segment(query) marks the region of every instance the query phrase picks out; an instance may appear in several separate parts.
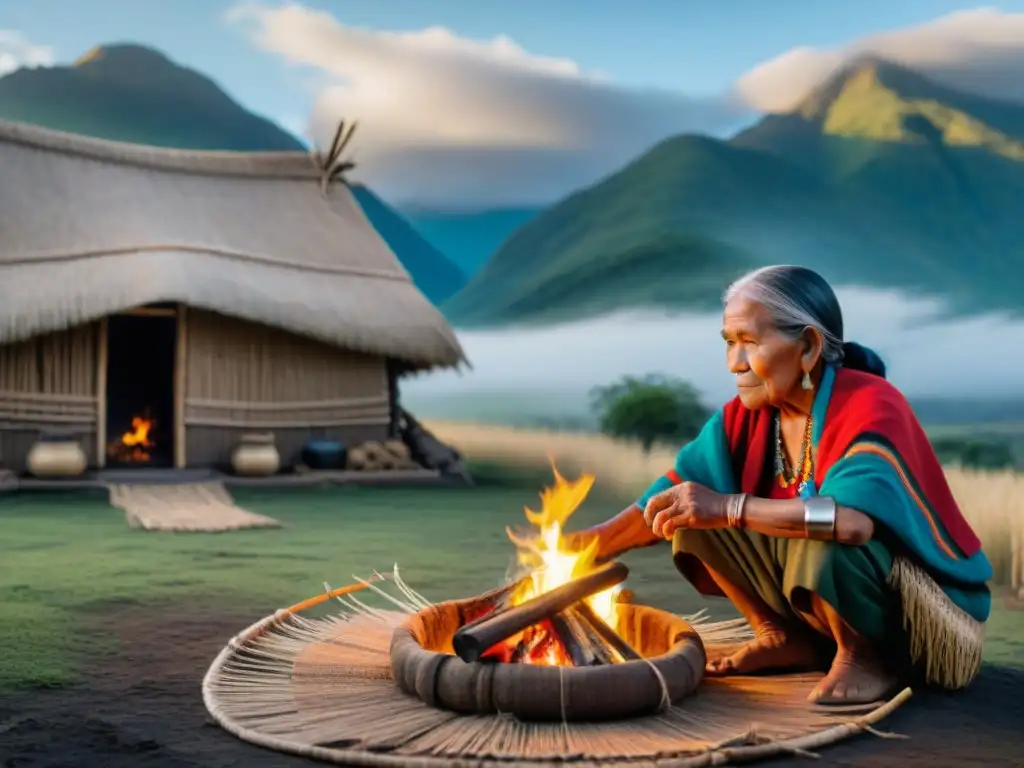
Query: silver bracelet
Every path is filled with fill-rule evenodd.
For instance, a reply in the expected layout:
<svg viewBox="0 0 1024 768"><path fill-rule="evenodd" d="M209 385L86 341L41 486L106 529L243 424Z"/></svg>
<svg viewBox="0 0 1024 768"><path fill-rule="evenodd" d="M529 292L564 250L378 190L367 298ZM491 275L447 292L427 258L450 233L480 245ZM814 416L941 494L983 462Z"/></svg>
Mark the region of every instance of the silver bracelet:
<svg viewBox="0 0 1024 768"><path fill-rule="evenodd" d="M748 494L744 493L732 495L729 500L729 505L727 511L727 523L729 527L736 528L741 528L743 525L743 513L745 504Z"/></svg>
<svg viewBox="0 0 1024 768"><path fill-rule="evenodd" d="M813 540L826 541L831 541L835 539L836 516L836 504L834 499L830 497L815 496L804 500L804 523L806 538Z"/></svg>

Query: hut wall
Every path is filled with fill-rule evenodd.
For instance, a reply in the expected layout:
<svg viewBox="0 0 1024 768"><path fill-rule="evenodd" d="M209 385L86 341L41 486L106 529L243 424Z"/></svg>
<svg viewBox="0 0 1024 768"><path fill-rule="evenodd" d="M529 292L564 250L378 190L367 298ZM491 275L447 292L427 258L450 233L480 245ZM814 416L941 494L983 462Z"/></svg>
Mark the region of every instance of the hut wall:
<svg viewBox="0 0 1024 768"><path fill-rule="evenodd" d="M228 464L241 436L248 432L273 432L284 466L298 463L303 446L312 438L336 439L349 446L369 440L384 440L388 435L391 407L385 358L345 351L278 330L205 311L188 310L184 424L188 466L219 466Z"/></svg>
<svg viewBox="0 0 1024 768"><path fill-rule="evenodd" d="M98 416L97 379L97 357L99 324L94 323L0 347L0 467L21 472L25 467L27 454L43 429L58 428L74 432L78 437L91 465L95 467Z"/></svg>

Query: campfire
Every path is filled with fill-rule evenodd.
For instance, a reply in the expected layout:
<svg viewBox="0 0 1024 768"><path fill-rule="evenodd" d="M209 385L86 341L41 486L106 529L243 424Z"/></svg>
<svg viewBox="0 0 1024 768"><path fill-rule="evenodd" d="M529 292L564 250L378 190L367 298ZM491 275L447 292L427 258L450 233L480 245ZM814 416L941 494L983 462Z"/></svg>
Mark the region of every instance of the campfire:
<svg viewBox="0 0 1024 768"><path fill-rule="evenodd" d="M150 436L155 423L152 419L145 416L133 416L131 420L131 429L125 432L117 439L108 444L108 458L115 462L130 463L145 463L150 461L152 457L151 450L156 447Z"/></svg>
<svg viewBox="0 0 1024 768"><path fill-rule="evenodd" d="M576 481L566 481L554 468L554 485L541 493L541 511L525 510L533 535L522 535L509 531L508 535L517 548L519 563L528 574L510 587L492 609L463 626L453 638L454 650L464 660L556 666L588 666L617 663L640 657L617 633L620 586L629 571L620 562L601 565L596 562L596 542L582 549L572 549L562 534L567 521L585 499L593 484L593 476L583 475Z"/></svg>

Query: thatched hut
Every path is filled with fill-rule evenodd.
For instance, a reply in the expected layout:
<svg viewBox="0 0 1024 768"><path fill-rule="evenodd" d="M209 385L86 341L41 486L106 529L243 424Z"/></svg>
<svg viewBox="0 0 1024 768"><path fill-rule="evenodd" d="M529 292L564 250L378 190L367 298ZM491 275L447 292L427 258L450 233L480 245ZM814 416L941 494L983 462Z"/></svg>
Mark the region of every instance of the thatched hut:
<svg viewBox="0 0 1024 768"><path fill-rule="evenodd" d="M385 439L396 430L396 378L404 372L459 365L465 358L449 325L412 283L406 271L366 219L343 182L328 183L328 174L305 153L248 153L179 151L111 142L0 121L0 467L21 470L41 430L60 428L76 433L92 467L111 466L112 446L142 416L151 427L147 464L192 468L224 464L244 433L273 431L284 464L294 463L309 439L322 436L348 444Z"/></svg>

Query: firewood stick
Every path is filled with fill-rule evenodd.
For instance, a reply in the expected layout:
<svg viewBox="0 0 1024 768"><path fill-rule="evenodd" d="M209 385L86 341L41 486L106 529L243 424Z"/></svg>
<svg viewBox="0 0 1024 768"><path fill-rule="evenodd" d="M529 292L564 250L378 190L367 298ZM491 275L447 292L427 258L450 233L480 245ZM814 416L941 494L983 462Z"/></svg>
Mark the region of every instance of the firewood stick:
<svg viewBox="0 0 1024 768"><path fill-rule="evenodd" d="M511 607L511 598L516 585L512 585L498 597L493 604L493 608L488 612L465 624L462 628L474 627L486 619L502 613Z"/></svg>
<svg viewBox="0 0 1024 768"><path fill-rule="evenodd" d="M574 666L579 667L585 667L595 665L597 659L590 642L582 625L572 612L571 608L566 611L553 616L550 621L556 635L561 642Z"/></svg>
<svg viewBox="0 0 1024 768"><path fill-rule="evenodd" d="M496 615L492 613L476 624L460 628L453 637L453 648L457 656L465 662L475 662L491 647L537 623L553 616L585 598L603 591L624 581L628 574L628 568L621 563L612 562L522 604L508 609Z"/></svg>
<svg viewBox="0 0 1024 768"><path fill-rule="evenodd" d="M472 627L477 625L486 619L502 614L510 608L513 607L511 601L514 596L531 577L527 576L496 591L491 610L463 625L462 628Z"/></svg>
<svg viewBox="0 0 1024 768"><path fill-rule="evenodd" d="M626 661L642 659L641 655L598 615L593 610L584 600L573 608L580 614L584 621L593 627L594 631Z"/></svg>
<svg viewBox="0 0 1024 768"><path fill-rule="evenodd" d="M613 664L621 661L614 649L604 639L593 625L579 610L581 602L567 609L566 613L571 615L579 627L589 648L594 656L593 665L604 665Z"/></svg>

